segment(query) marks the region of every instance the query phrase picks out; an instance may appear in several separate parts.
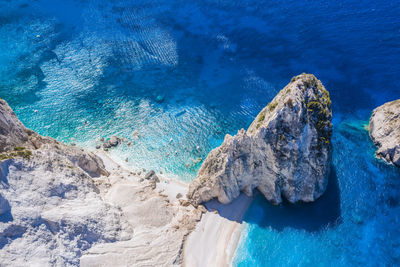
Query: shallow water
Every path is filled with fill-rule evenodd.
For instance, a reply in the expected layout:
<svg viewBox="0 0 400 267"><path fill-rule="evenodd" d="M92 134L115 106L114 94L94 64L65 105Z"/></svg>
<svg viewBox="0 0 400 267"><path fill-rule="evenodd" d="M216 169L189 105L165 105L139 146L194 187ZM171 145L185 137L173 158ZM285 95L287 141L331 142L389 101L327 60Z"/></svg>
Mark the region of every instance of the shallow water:
<svg viewBox="0 0 400 267"><path fill-rule="evenodd" d="M0 96L8 101L25 124L41 134L94 149L100 137L116 135L135 141L132 147L122 146L110 152L116 159L132 168L158 169L187 181L193 179L201 163L210 150L221 143L226 133L235 134L239 128L247 128L255 116L293 76L303 72L314 73L330 91L334 109L333 168L329 189L322 199L311 205L273 207L258 196L245 217L248 224L235 258L235 264L246 266L370 265L398 265L400 258L399 208L400 172L374 158L374 149L363 126L368 121L371 110L380 104L400 97L400 88L396 79L400 76L400 4L396 1L172 1L39 0L35 1L3 0L0 4ZM139 139L131 136L136 129L140 134Z"/></svg>

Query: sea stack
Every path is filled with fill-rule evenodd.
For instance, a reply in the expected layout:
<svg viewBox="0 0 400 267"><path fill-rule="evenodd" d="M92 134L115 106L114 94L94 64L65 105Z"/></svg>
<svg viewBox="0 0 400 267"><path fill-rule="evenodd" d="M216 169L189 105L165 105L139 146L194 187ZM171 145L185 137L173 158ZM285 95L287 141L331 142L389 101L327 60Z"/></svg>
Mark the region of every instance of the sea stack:
<svg viewBox="0 0 400 267"><path fill-rule="evenodd" d="M210 152L201 167L196 178L190 185L188 197L193 203L198 204L216 198L222 203L229 203L243 192L250 197L255 187L264 195L266 199L275 204L281 203L283 198L292 203L299 202L312 202L323 194L327 186L330 167L331 153L331 140L332 126L331 120L332 114L329 93L318 79L313 74L302 74L292 78L291 82L261 111L246 131L242 129L234 136L227 135L222 145Z"/></svg>
<svg viewBox="0 0 400 267"><path fill-rule="evenodd" d="M390 102L383 104L385 105L380 106L374 110L370 119L369 130L370 136L372 140L378 149L376 152L377 157L384 159L386 162L391 163L400 168L400 99Z"/></svg>

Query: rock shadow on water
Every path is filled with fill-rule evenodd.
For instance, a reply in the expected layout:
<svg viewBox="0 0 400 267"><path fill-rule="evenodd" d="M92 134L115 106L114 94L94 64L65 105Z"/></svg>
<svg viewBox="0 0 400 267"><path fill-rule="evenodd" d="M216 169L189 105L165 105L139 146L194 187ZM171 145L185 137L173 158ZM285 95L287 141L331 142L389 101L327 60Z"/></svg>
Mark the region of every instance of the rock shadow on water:
<svg viewBox="0 0 400 267"><path fill-rule="evenodd" d="M317 200L312 203L306 203L292 204L285 200L281 205L276 206L267 201L263 195L256 189L253 197L248 197L243 193L229 204L222 204L216 199L203 203L209 212L217 211L220 216L231 221L235 221L239 223L245 222L258 225L260 227L267 228L271 227L277 231L281 231L285 228L289 227L297 229L302 229L311 232L315 232L323 229L327 227L333 227L341 222L340 195L336 170L332 167L326 192Z"/></svg>
<svg viewBox="0 0 400 267"><path fill-rule="evenodd" d="M328 227L333 227L340 223L341 218L340 201L340 194L336 172L333 167L332 167L326 192L317 200L312 203L306 203L292 204L286 201L277 206L273 205L266 200L261 193L257 191L255 194L253 202L246 213L244 221L248 223L256 224L261 227L266 228L272 228L278 231L281 231L286 228L302 229L311 232L319 231Z"/></svg>

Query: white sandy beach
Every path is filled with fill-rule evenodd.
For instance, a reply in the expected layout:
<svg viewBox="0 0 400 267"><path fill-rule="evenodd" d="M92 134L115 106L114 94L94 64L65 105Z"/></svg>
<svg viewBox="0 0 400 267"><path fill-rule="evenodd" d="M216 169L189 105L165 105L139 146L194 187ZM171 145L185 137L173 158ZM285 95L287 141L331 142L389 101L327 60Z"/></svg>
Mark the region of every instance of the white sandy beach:
<svg viewBox="0 0 400 267"><path fill-rule="evenodd" d="M204 214L201 220L197 225L195 230L189 235L185 242L183 264L185 266L197 267L210 266L230 266L240 238L243 227L242 219L252 199L241 193L240 197L228 205L223 205L214 200L206 204L207 209L211 212Z"/></svg>
<svg viewBox="0 0 400 267"><path fill-rule="evenodd" d="M252 199L243 194L229 205L221 205L216 199L205 204L208 212L204 214L194 230L187 236L184 242L182 264L184 266L196 267L211 266L230 266L240 238L243 227L242 219L245 213L252 200ZM183 197L180 199L186 199L186 194L188 190L188 184L174 179L169 179L167 174L159 175L161 182L157 186L156 191L168 197L171 204L178 204L179 202L176 196L179 192ZM108 169L112 169L120 167L105 152L100 152L96 154L102 158ZM120 244L122 250L126 250L125 246L132 246L128 244ZM91 249L88 254L93 253L97 254L96 249ZM84 256L84 263L88 260L88 256ZM101 254L102 248L97 252ZM162 231L158 234L163 234Z"/></svg>

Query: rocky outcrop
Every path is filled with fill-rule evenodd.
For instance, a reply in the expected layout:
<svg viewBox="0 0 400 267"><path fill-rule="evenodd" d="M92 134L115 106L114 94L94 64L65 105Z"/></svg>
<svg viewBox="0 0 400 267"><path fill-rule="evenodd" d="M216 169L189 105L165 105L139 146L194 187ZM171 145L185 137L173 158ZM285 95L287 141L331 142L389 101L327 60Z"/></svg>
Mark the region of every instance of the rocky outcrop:
<svg viewBox="0 0 400 267"><path fill-rule="evenodd" d="M62 155L69 160L70 164L79 167L91 177L98 177L102 175L107 175L107 172L102 161L92 153L87 152L82 149L75 147L69 147L49 137L43 137L31 130L25 127L16 116L14 112L4 100L0 99L0 160L20 158L24 158L28 159L39 149L43 152Z"/></svg>
<svg viewBox="0 0 400 267"><path fill-rule="evenodd" d="M143 180L113 162L104 154L96 155L77 147L67 146L51 138L41 136L25 128L4 100L0 100L0 266L11 266L145 266L172 266L181 264L181 249L185 236L194 228L202 213L192 206L183 207L175 197L177 190L167 188L168 182L156 184L155 180L162 179L152 172L148 180ZM166 196L156 191L159 185L171 196Z"/></svg>
<svg viewBox="0 0 400 267"><path fill-rule="evenodd" d="M190 185L188 197L193 203L198 204L216 198L223 203L229 203L242 192L252 196L252 191L256 188L271 202L277 204L282 202L282 197L293 203L299 201L310 202L321 196L326 189L330 167L331 149L330 139L332 130L331 117L331 103L328 92L319 80L310 74L303 74L293 78L291 82L260 112L247 131L241 129L236 136L227 135L222 145L211 151L202 165L195 180Z"/></svg>
<svg viewBox="0 0 400 267"><path fill-rule="evenodd" d="M384 159L386 162L391 163L400 168L400 99L390 102L386 103L379 107L374 110L370 119L369 130L371 139L378 148L376 152L377 157Z"/></svg>
<svg viewBox="0 0 400 267"><path fill-rule="evenodd" d="M0 99L0 152L3 152L7 150L13 149L23 143L27 143L29 139L29 135L33 133L26 128L24 126L18 119L13 111L6 102L2 99Z"/></svg>
<svg viewBox="0 0 400 267"><path fill-rule="evenodd" d="M123 240L130 237L131 231L127 222L123 218L119 209L104 202L100 196L92 178L108 175L102 160L94 154L79 148L67 146L49 137L43 137L25 127L18 119L13 111L4 100L0 100L0 256L2 264L13 262L13 265L23 266L30 265L62 265L66 266L79 264L79 257L82 251L88 248L94 243Z"/></svg>
<svg viewBox="0 0 400 267"><path fill-rule="evenodd" d="M104 142L103 147L105 149L107 149L118 146L121 142L121 139L120 138L116 136L112 136L109 140Z"/></svg>

